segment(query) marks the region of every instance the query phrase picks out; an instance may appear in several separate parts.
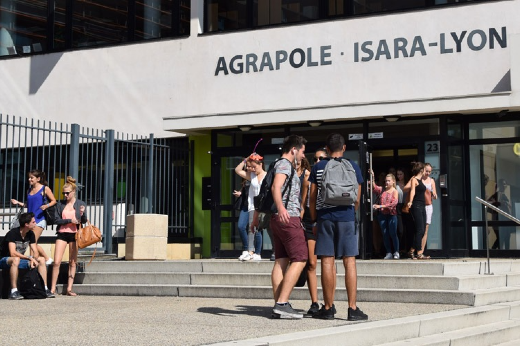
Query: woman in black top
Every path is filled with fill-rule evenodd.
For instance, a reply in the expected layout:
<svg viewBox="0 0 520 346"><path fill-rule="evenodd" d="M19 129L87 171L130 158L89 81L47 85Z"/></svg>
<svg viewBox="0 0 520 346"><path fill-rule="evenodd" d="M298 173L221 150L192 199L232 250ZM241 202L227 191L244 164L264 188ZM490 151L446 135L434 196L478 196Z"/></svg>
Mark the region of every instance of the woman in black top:
<svg viewBox="0 0 520 346"><path fill-rule="evenodd" d="M410 194L408 206L414 220L415 232L415 238L414 242L415 246L410 251L411 259L429 259L429 255L428 257L423 254L424 250L421 243L425 232L426 219L425 196L426 187L422 181L422 176L424 172L424 163L420 162L412 162L412 172L413 176L411 180ZM418 255L414 257L414 249Z"/></svg>

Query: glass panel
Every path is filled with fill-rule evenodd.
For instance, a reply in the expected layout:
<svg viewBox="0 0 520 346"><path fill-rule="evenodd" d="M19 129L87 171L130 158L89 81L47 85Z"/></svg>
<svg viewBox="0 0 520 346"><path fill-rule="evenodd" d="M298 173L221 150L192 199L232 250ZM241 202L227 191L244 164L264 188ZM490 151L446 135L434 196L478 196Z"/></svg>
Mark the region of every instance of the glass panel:
<svg viewBox="0 0 520 346"><path fill-rule="evenodd" d="M137 40L158 38L172 36L172 1L166 0L159 1L155 0L142 0L140 1L136 1L135 6L136 17L135 20L135 37Z"/></svg>
<svg viewBox="0 0 520 346"><path fill-rule="evenodd" d="M469 125L469 139L484 139L499 138L503 138L520 137L520 122L516 121L511 121L509 122L498 122L478 123L474 123Z"/></svg>
<svg viewBox="0 0 520 346"><path fill-rule="evenodd" d="M489 247L491 249L501 249L516 250L520 249L520 226L495 226L488 225ZM485 235L483 232L484 227L472 227L472 238L473 236L472 248L476 250L481 250L486 249L486 242Z"/></svg>
<svg viewBox="0 0 520 346"><path fill-rule="evenodd" d="M364 1L354 1L354 14L362 14L380 12L400 10L418 8L426 6L426 0L366 0Z"/></svg>
<svg viewBox="0 0 520 346"><path fill-rule="evenodd" d="M344 0L329 0L329 16L339 16L344 14Z"/></svg>
<svg viewBox="0 0 520 346"><path fill-rule="evenodd" d="M240 238L237 233L239 232L234 232L235 228L233 224L229 222L222 222L220 225L221 236L221 240L220 249L223 250L233 250L241 248L241 243Z"/></svg>
<svg viewBox="0 0 520 346"><path fill-rule="evenodd" d="M462 125L458 122L450 120L448 120L448 136L456 138L462 139L463 137Z"/></svg>
<svg viewBox="0 0 520 346"><path fill-rule="evenodd" d="M46 49L47 35L46 29L47 21L47 0L33 1L18 1L0 0L0 56L9 55L21 55L41 52Z"/></svg>
<svg viewBox="0 0 520 346"><path fill-rule="evenodd" d="M55 0L55 10L54 33L54 49L64 49L66 46L66 36L65 32L66 20L66 12L67 0Z"/></svg>
<svg viewBox="0 0 520 346"><path fill-rule="evenodd" d="M440 165L440 150L427 150L433 146L431 145L436 145L437 149L440 146L438 142L425 142L425 163L428 163L432 166L431 169L430 177L434 180L436 191L438 198L432 200L433 211L431 223L428 227L427 242L427 249L442 249L441 217L442 205L441 207L442 197L441 190L439 185Z"/></svg>
<svg viewBox="0 0 520 346"><path fill-rule="evenodd" d="M128 24L128 2L125 0L76 0L74 4L73 17L73 47L80 47L93 46L123 42L127 41L128 34L127 22Z"/></svg>
<svg viewBox="0 0 520 346"><path fill-rule="evenodd" d="M464 226L453 226L453 224L450 228L450 232L451 248L455 250L458 249L466 249L467 247L467 243Z"/></svg>
<svg viewBox="0 0 520 346"><path fill-rule="evenodd" d="M229 30L235 30L247 28L247 5L246 1L226 0L210 0L205 2L205 31L209 32Z"/></svg>
<svg viewBox="0 0 520 346"><path fill-rule="evenodd" d="M369 124L369 139L371 133L382 133L383 137L380 139L397 138L403 138L403 127L406 126L406 132L415 136L422 136L439 135L439 123L438 119L424 119L422 120L405 120L394 122L377 122Z"/></svg>
<svg viewBox="0 0 520 346"><path fill-rule="evenodd" d="M451 249L467 249L468 245L466 231L464 226L465 214L465 203L464 181L465 171L463 163L463 150L462 146L448 146L448 154L449 158L448 163L447 189L450 202L450 221L449 236ZM438 194L442 196L439 188ZM440 206L437 210L440 210Z"/></svg>
<svg viewBox="0 0 520 346"><path fill-rule="evenodd" d="M182 35L189 35L190 33L190 28L191 6L191 0L182 0L180 1L179 16L179 26L180 26L179 30L179 34Z"/></svg>

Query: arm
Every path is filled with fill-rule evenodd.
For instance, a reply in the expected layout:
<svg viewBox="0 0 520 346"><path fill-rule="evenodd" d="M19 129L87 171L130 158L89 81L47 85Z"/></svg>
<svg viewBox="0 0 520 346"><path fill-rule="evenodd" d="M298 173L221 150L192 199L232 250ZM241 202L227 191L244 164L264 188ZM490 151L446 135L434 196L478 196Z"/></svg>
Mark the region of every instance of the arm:
<svg viewBox="0 0 520 346"><path fill-rule="evenodd" d="M437 197L436 187L436 184L434 179L432 178L431 177L432 183L432 195L433 199L437 199L438 195Z"/></svg>
<svg viewBox="0 0 520 346"><path fill-rule="evenodd" d="M362 191L362 189L361 184L358 184L358 190L357 201L355 203L355 210L357 211L359 207L360 203L360 199Z"/></svg>
<svg viewBox="0 0 520 346"><path fill-rule="evenodd" d="M25 205L24 203L20 202L19 201L15 199L11 199L11 203L17 205L21 207L24 207Z"/></svg>
<svg viewBox="0 0 520 346"><path fill-rule="evenodd" d="M36 245L35 243L31 244L31 256L27 256L16 251L16 244L13 242L9 242L8 245L9 249L10 257L19 257L20 259L24 259L29 261L32 268L38 265L38 263L32 256L33 252L35 254L39 252L36 251Z"/></svg>
<svg viewBox="0 0 520 346"><path fill-rule="evenodd" d="M308 197L308 193L310 186L309 178L310 174L310 172L306 171L305 176L302 187L302 189L301 194L302 192L301 210L300 217L303 218Z"/></svg>
<svg viewBox="0 0 520 346"><path fill-rule="evenodd" d="M412 202L414 198L415 192L415 187L417 183L417 182L412 180L415 178L412 178L409 183L411 185L409 198L408 207L410 207L412 206Z"/></svg>
<svg viewBox="0 0 520 346"><path fill-rule="evenodd" d="M244 179L251 180L251 176L249 171L248 173L245 169L246 167L246 163L247 159L245 159L239 163L236 167L235 169L235 173L239 176Z"/></svg>
<svg viewBox="0 0 520 346"><path fill-rule="evenodd" d="M403 190L403 193L408 193L411 189L412 180L413 178L409 180L408 183L404 186L402 190Z"/></svg>
<svg viewBox="0 0 520 346"><path fill-rule="evenodd" d="M278 211L278 215L281 222L286 223L289 221L289 215L286 209L282 200L282 195L281 191L284 183L287 178L286 174L280 173L276 173L271 189L274 202Z"/></svg>

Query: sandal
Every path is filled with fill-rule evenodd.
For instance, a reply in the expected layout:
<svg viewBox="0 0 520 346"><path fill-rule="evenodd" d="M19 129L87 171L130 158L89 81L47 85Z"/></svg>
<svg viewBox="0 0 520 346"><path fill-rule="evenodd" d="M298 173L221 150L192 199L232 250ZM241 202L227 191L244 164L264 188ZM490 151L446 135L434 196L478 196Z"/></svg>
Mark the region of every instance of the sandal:
<svg viewBox="0 0 520 346"><path fill-rule="evenodd" d="M417 259L420 260L428 260L432 258L429 256L425 256L422 252L421 254L417 254Z"/></svg>
<svg viewBox="0 0 520 346"><path fill-rule="evenodd" d="M412 250L408 252L408 257L412 259L416 259L414 252L414 250Z"/></svg>
<svg viewBox="0 0 520 346"><path fill-rule="evenodd" d="M68 296L77 296L77 294L72 291L67 291L66 294Z"/></svg>

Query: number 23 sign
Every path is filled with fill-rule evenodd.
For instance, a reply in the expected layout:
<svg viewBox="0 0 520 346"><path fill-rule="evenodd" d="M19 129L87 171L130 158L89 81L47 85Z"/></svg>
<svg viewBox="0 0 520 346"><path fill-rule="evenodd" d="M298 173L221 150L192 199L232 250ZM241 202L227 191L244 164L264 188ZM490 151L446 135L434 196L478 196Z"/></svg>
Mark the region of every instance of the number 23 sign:
<svg viewBox="0 0 520 346"><path fill-rule="evenodd" d="M433 141L431 142L425 142L425 152L426 154L433 153L439 153L440 151L440 146L438 141Z"/></svg>

